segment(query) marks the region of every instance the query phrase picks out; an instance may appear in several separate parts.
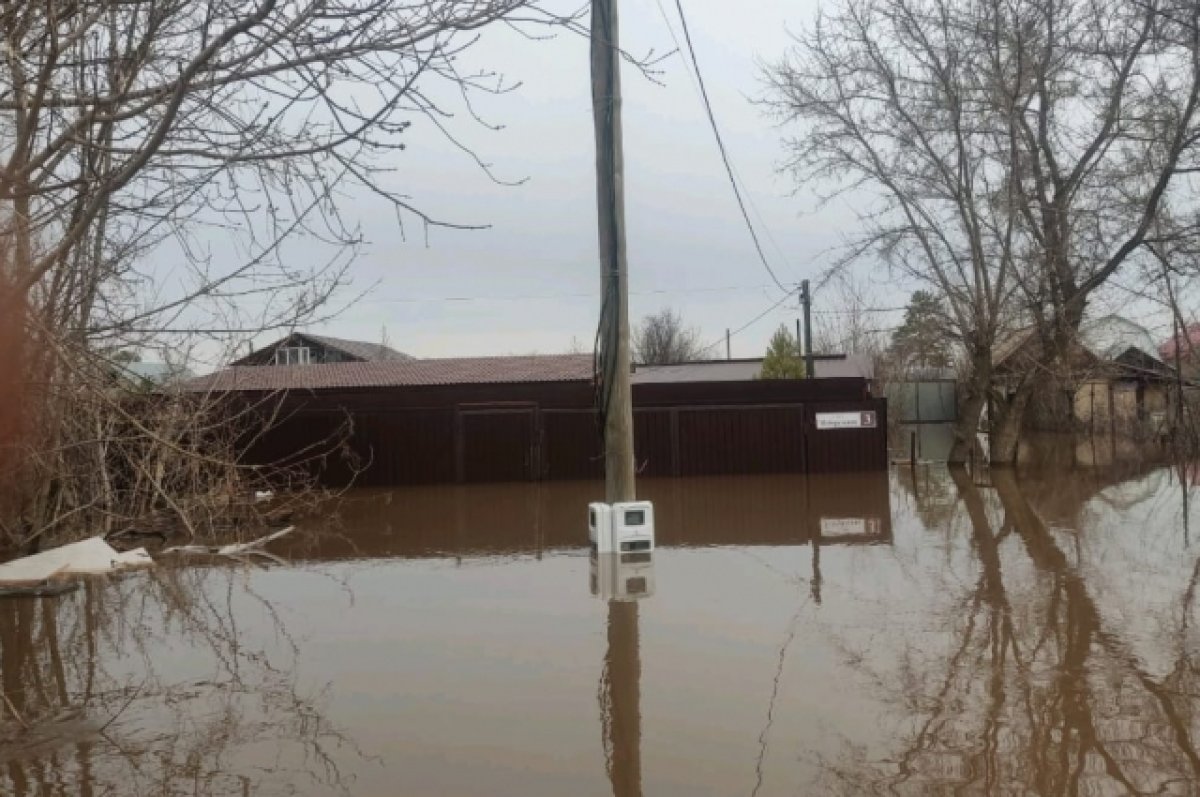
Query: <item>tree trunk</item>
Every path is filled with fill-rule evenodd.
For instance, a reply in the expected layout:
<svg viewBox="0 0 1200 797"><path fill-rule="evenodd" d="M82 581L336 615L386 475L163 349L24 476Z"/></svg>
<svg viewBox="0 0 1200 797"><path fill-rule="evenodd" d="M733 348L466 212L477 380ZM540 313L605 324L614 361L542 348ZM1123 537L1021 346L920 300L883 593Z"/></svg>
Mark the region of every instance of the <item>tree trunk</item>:
<svg viewBox="0 0 1200 797"><path fill-rule="evenodd" d="M24 435L26 410L25 357L25 305L21 295L9 289L0 272L0 528L14 528L13 522L20 509L19 480L17 472L21 461L20 447Z"/></svg>
<svg viewBox="0 0 1200 797"><path fill-rule="evenodd" d="M990 386L992 375L990 352L982 351L973 355L971 368L966 385L966 395L960 408L953 432L954 440L948 458L948 463L952 465L962 465L967 462L975 444L979 421L985 405Z"/></svg>
<svg viewBox="0 0 1200 797"><path fill-rule="evenodd" d="M1019 385L1016 391L1008 400L998 403L996 415L992 428L990 443L990 465L1003 467L1015 465L1017 457L1023 423L1030 399L1034 391L1032 385L1026 382Z"/></svg>

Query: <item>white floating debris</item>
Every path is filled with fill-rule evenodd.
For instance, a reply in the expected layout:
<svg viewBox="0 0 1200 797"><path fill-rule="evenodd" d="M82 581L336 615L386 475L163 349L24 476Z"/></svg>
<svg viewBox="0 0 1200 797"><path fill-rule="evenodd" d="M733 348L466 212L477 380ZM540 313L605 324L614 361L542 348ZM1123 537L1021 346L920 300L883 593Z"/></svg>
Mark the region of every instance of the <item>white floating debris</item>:
<svg viewBox="0 0 1200 797"><path fill-rule="evenodd" d="M295 530L293 525L249 542L229 544L221 546L191 545L170 547L161 551L161 555L174 554L188 554L218 556L235 556L247 554L256 554L272 558L276 558L260 550L264 545L289 534Z"/></svg>
<svg viewBox="0 0 1200 797"><path fill-rule="evenodd" d="M152 565L153 561L143 547L122 553L115 550L101 537L94 537L5 563L0 565L0 584L20 584L39 583L51 578L70 575L103 574L126 568Z"/></svg>
<svg viewBox="0 0 1200 797"><path fill-rule="evenodd" d="M255 503L267 502L273 500L275 492L267 490L268 491L254 491L254 499Z"/></svg>

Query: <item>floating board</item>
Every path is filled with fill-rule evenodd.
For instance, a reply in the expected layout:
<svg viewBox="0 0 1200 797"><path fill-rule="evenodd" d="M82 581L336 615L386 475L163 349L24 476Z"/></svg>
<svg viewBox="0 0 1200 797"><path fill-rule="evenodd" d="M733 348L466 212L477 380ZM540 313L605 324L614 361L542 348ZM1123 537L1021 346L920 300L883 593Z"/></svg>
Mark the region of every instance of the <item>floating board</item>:
<svg viewBox="0 0 1200 797"><path fill-rule="evenodd" d="M102 538L94 537L79 542L66 545L47 551L0 564L0 585L11 584L27 584L43 582L52 577L75 575L103 574L126 568L152 565L153 561L143 547L122 553L115 550Z"/></svg>

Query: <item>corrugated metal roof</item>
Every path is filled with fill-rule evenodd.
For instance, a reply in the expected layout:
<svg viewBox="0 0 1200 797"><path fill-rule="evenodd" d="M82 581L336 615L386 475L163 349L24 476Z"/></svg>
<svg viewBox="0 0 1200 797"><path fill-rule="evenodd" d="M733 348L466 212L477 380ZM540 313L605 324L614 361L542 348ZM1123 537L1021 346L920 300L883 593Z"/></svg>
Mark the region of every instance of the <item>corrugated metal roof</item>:
<svg viewBox="0 0 1200 797"><path fill-rule="evenodd" d="M847 355L827 358L817 357L814 362L814 376L819 379L855 377L869 379L874 379L874 364L872 359L865 355L849 354Z"/></svg>
<svg viewBox="0 0 1200 797"><path fill-rule="evenodd" d="M593 359L591 354L457 358L368 362L352 362L297 366L236 366L184 383L182 389L194 392L317 390L437 385L591 381L593 374Z"/></svg>
<svg viewBox="0 0 1200 797"><path fill-rule="evenodd" d="M702 361L662 365L637 365L632 378L633 384L733 381L757 380L761 373L763 358L750 359ZM814 362L815 378L857 378L874 379L874 366L871 358L863 355L827 355L815 355Z"/></svg>
<svg viewBox="0 0 1200 797"><path fill-rule="evenodd" d="M761 371L762 359L744 360L711 361L658 365L637 365L631 378L634 384L695 382L716 381L741 381L757 379Z"/></svg>

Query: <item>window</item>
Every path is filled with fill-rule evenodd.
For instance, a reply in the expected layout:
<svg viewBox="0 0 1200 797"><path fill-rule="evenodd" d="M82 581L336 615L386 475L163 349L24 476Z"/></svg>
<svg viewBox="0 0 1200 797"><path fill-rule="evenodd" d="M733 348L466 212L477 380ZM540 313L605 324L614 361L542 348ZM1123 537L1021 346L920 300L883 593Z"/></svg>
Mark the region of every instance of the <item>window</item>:
<svg viewBox="0 0 1200 797"><path fill-rule="evenodd" d="M276 365L307 365L311 364L311 350L307 347L282 347L275 350L274 361Z"/></svg>
<svg viewBox="0 0 1200 797"><path fill-rule="evenodd" d="M641 526L645 525L646 519L646 514L644 510L627 510L624 515L624 522L625 526L630 527Z"/></svg>

